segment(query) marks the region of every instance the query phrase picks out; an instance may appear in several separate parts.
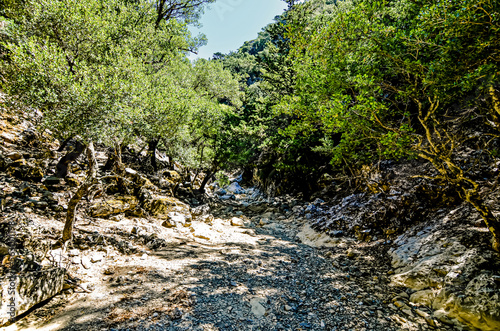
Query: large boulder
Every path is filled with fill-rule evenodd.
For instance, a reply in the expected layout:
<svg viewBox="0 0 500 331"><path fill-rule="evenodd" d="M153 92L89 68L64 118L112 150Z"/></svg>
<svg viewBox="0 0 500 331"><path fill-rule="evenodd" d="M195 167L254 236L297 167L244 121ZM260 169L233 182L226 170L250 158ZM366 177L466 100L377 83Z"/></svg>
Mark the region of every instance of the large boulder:
<svg viewBox="0 0 500 331"><path fill-rule="evenodd" d="M92 217L101 217L103 218L133 210L137 207L139 203L138 199L134 196L119 196L112 199L106 200L102 200L97 202L91 206L90 213Z"/></svg>
<svg viewBox="0 0 500 331"><path fill-rule="evenodd" d="M41 181L44 176L44 171L40 165L36 164L35 159L26 160L21 158L16 160L10 164L8 171L11 175L19 179L33 181L37 182Z"/></svg>
<svg viewBox="0 0 500 331"><path fill-rule="evenodd" d="M228 186L224 189L228 192L235 194L245 194L246 191L242 188L238 182L233 182Z"/></svg>
<svg viewBox="0 0 500 331"><path fill-rule="evenodd" d="M18 316L31 308L37 304L46 300L59 293L63 288L66 271L61 268L51 268L45 270L15 274L0 278L0 325L7 323L13 317Z"/></svg>
<svg viewBox="0 0 500 331"><path fill-rule="evenodd" d="M153 216L160 218L168 218L170 213L176 212L185 216L187 220L191 220L191 216L190 207L186 204L175 198L171 197L153 194L147 200L143 201L143 208L147 211Z"/></svg>
<svg viewBox="0 0 500 331"><path fill-rule="evenodd" d="M463 216L459 215L454 216L453 212L436 223L409 234L400 236L395 242L395 246L389 252L392 258L392 265L396 270L395 274L391 276L391 284L395 286L403 286L416 291L411 295L410 300L413 304L426 306L435 310L434 318L444 321L451 321L457 325L466 324L475 328L489 331L500 330L500 268L499 255L489 249L489 241L482 239L490 235L479 229L466 231L461 231L461 225L454 222L452 218L460 219L463 223ZM486 241L483 246L478 246L482 241Z"/></svg>
<svg viewBox="0 0 500 331"><path fill-rule="evenodd" d="M173 170L163 170L159 175L159 179L158 186L163 189L173 188L182 182L182 178L179 173Z"/></svg>

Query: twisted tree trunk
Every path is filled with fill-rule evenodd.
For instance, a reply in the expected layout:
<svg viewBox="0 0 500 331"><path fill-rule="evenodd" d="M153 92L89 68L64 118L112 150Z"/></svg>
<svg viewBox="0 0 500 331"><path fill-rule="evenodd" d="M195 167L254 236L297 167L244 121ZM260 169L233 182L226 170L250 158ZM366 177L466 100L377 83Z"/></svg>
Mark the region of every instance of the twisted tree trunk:
<svg viewBox="0 0 500 331"><path fill-rule="evenodd" d="M81 199L87 194L90 187L96 182L97 178L97 162L95 156L95 152L94 147L91 141L87 146L86 151L89 167L87 176L84 182L80 185L75 193L70 200L68 204L68 208L66 218L66 222L63 230L62 239L63 243L71 240L72 238L73 227L75 219L75 213L78 205Z"/></svg>

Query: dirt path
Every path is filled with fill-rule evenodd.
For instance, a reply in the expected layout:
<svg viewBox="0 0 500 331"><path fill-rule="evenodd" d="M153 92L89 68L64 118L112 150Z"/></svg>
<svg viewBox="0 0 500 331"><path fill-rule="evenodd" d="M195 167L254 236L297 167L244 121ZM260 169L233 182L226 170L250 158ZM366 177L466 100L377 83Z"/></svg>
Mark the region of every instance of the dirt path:
<svg viewBox="0 0 500 331"><path fill-rule="evenodd" d="M257 216L250 219L238 213L238 220L231 214L221 214L207 222L193 222L191 227L164 228L155 221L143 219L122 219L118 222L80 224L76 241L89 246L87 250L71 250L69 256L56 256L60 264L66 263L72 275L81 280L81 287L68 290L7 329L66 330L404 330L424 330L429 328L425 320L409 311L405 314L393 304L393 298L403 301L408 298L400 289L387 287L389 266L384 253L385 246L382 241L369 244L362 244L347 240L337 242L335 247L316 248L300 243L295 236L304 225L304 220L276 216L282 220L262 225ZM93 232L106 227L107 233L101 235Z"/></svg>

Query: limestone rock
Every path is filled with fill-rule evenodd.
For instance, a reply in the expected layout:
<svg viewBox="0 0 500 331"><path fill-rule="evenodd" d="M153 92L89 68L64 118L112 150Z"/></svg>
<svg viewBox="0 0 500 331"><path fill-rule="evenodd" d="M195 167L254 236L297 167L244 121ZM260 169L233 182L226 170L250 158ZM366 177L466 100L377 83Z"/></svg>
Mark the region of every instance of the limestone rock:
<svg viewBox="0 0 500 331"><path fill-rule="evenodd" d="M133 196L121 196L113 199L100 201L94 204L91 208L90 212L92 217L108 217L115 214L123 213L127 211L135 209L138 205L139 202L137 198Z"/></svg>
<svg viewBox="0 0 500 331"><path fill-rule="evenodd" d="M415 303L413 304L421 305L429 307L432 307L432 304L436 295L436 290L432 290L428 289L430 290L424 290L418 291L414 293L410 296L410 302Z"/></svg>
<svg viewBox="0 0 500 331"><path fill-rule="evenodd" d="M234 194L244 194L246 191L241 187L239 183L235 182L233 182L233 183L226 187L225 190Z"/></svg>
<svg viewBox="0 0 500 331"><path fill-rule="evenodd" d="M314 247L320 248L321 247L336 247L349 239L333 238L325 233L321 233L317 232L308 224L303 226L301 231L297 234L297 238L304 244Z"/></svg>
<svg viewBox="0 0 500 331"><path fill-rule="evenodd" d="M13 152L12 152L6 155L6 157L14 161L24 158L22 157L24 156L20 153L15 151Z"/></svg>
<svg viewBox="0 0 500 331"><path fill-rule="evenodd" d="M233 217L230 222L232 226L236 226L240 227L244 226L244 221L242 219L235 217Z"/></svg>
<svg viewBox="0 0 500 331"><path fill-rule="evenodd" d="M179 173L173 170L165 170L160 173L160 177L158 183L160 188L172 188L181 183L182 179Z"/></svg>
<svg viewBox="0 0 500 331"><path fill-rule="evenodd" d="M0 325L5 324L12 315L8 314L12 311L17 316L25 312L37 304L52 297L60 292L63 288L66 271L61 268L52 268L34 272L26 272L16 275L10 279L7 276L0 279L1 304L0 311ZM16 293L14 296L9 293L14 289ZM13 307L11 303L13 301Z"/></svg>
<svg viewBox="0 0 500 331"><path fill-rule="evenodd" d="M264 306L262 305L266 300L263 298L254 298L250 300L251 312L258 318L260 318L264 316L266 312L266 310Z"/></svg>
<svg viewBox="0 0 500 331"><path fill-rule="evenodd" d="M18 159L10 164L8 172L13 176L19 179L24 180L28 180L38 182L42 179L44 175L44 171L39 165L34 162L34 159L27 160L23 159Z"/></svg>
<svg viewBox="0 0 500 331"><path fill-rule="evenodd" d="M207 240L212 240L217 236L216 233L212 230L210 226L204 223L198 222L191 224L190 232L191 231L193 236L196 238Z"/></svg>
<svg viewBox="0 0 500 331"><path fill-rule="evenodd" d="M187 221L192 219L189 206L177 199L176 198L158 195L152 195L148 200L143 203L143 208L147 210L153 216L161 218L168 218L169 213L176 212L181 214L185 216Z"/></svg>
<svg viewBox="0 0 500 331"><path fill-rule="evenodd" d="M414 304L431 307L439 312L434 316L443 323L457 326L462 323L481 330L500 330L500 286L495 280L493 270L485 270L482 266L493 263L497 258L493 252L481 250L476 247L466 248L460 241L460 237L451 237L444 232L445 225L436 222L433 226L429 226L417 233L400 236L395 242L395 247L388 252L392 258L392 265L396 270L395 274L391 276L391 285L408 287L416 292L411 295L410 300ZM447 220L446 216L443 222Z"/></svg>

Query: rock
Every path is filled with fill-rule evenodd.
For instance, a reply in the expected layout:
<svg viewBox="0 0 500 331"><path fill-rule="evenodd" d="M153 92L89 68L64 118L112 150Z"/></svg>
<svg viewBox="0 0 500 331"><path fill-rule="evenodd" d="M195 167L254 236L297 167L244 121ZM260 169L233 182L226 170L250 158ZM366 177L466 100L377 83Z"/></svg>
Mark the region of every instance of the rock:
<svg viewBox="0 0 500 331"><path fill-rule="evenodd" d="M266 308L261 304L267 301L266 300L265 298L254 298L250 300L251 310L252 313L258 318L260 318L264 316L266 312Z"/></svg>
<svg viewBox="0 0 500 331"><path fill-rule="evenodd" d="M59 185L61 181L61 179L57 177L51 176L47 177L45 177L42 182L44 185L49 186Z"/></svg>
<svg viewBox="0 0 500 331"><path fill-rule="evenodd" d="M229 185L230 186L225 187L225 190L234 194L244 194L246 191L242 188L238 182L234 182Z"/></svg>
<svg viewBox="0 0 500 331"><path fill-rule="evenodd" d="M163 221L161 225L164 227L169 228L173 228L177 225L169 220L164 220L166 221Z"/></svg>
<svg viewBox="0 0 500 331"><path fill-rule="evenodd" d="M210 226L204 223L197 222L192 224L190 230L191 231L193 236L200 239L208 240L212 240L217 236Z"/></svg>
<svg viewBox="0 0 500 331"><path fill-rule="evenodd" d="M235 217L233 217L230 222L232 226L236 226L240 227L244 226L244 221L242 219Z"/></svg>
<svg viewBox="0 0 500 331"><path fill-rule="evenodd" d="M80 251L77 249L72 249L68 252L68 256L73 257L78 256L80 255Z"/></svg>
<svg viewBox="0 0 500 331"><path fill-rule="evenodd" d="M93 205L90 209L90 213L92 217L102 217L104 218L116 214L123 213L127 211L135 209L138 205L139 201L135 196L122 196L112 199L98 202Z"/></svg>
<svg viewBox="0 0 500 331"><path fill-rule="evenodd" d="M339 238L333 238L329 236L325 233L320 233L315 231L310 225L311 224L307 224L302 227L301 231L297 235L297 237L302 243L310 246L319 248L324 247L336 247L340 244L347 241L347 239L343 240Z"/></svg>
<svg viewBox="0 0 500 331"><path fill-rule="evenodd" d="M67 185L71 187L76 187L80 186L81 183L79 179L75 177L73 177L67 176L65 179Z"/></svg>
<svg viewBox="0 0 500 331"><path fill-rule="evenodd" d="M220 199L224 201L233 200L235 199L235 196L233 195L222 195L224 196L220 196Z"/></svg>
<svg viewBox="0 0 500 331"><path fill-rule="evenodd" d="M346 253L347 257L348 257L352 259L358 257L360 254L360 252L356 250L352 249L348 249Z"/></svg>
<svg viewBox="0 0 500 331"><path fill-rule="evenodd" d="M425 319L429 318L430 316L429 314L419 309L416 309L415 312L420 316Z"/></svg>
<svg viewBox="0 0 500 331"><path fill-rule="evenodd" d="M193 217L197 218L200 217L207 215L210 213L210 206L207 204L205 204L192 209L191 213Z"/></svg>
<svg viewBox="0 0 500 331"><path fill-rule="evenodd" d="M82 266L86 269L89 269L91 265L91 260L86 256L82 256L81 261Z"/></svg>
<svg viewBox="0 0 500 331"><path fill-rule="evenodd" d="M3 243L0 242L0 256L8 255L9 253L9 247Z"/></svg>
<svg viewBox="0 0 500 331"><path fill-rule="evenodd" d="M16 151L9 153L5 156L8 158L14 161L18 160L23 158L23 155L20 153Z"/></svg>
<svg viewBox="0 0 500 331"><path fill-rule="evenodd" d="M432 304L436 295L435 291L430 289L428 290L424 290L418 291L414 293L411 295L409 300L413 303L419 305L427 306L428 307L432 307Z"/></svg>
<svg viewBox="0 0 500 331"><path fill-rule="evenodd" d="M63 268L51 268L33 272L26 272L16 275L11 278L6 277L0 278L1 303L0 314L0 326L8 321L11 316L18 316L25 312L37 304L50 298L62 291L66 272ZM14 289L17 295L14 297L9 293ZM11 304L11 298L14 298L14 305Z"/></svg>
<svg viewBox="0 0 500 331"><path fill-rule="evenodd" d="M227 194L227 191L221 188L222 189L219 189L216 191L215 192L216 195L223 196Z"/></svg>
<svg viewBox="0 0 500 331"><path fill-rule="evenodd" d="M428 306L440 312L434 317L444 323L457 325L464 323L477 329L486 330L500 330L500 295L492 295L492 293L500 293L500 286L494 281L492 271L484 268L490 264L494 264L495 258L490 251L480 249L474 246L468 248L463 245L459 237L451 237L446 231L451 225L440 225L449 221L446 216L443 222L438 222L413 234L402 235L394 242L394 246L389 252L392 258L392 266L397 269L395 274L391 276L391 285L407 287L415 291L409 299L413 303Z"/></svg>
<svg viewBox="0 0 500 331"><path fill-rule="evenodd" d="M164 170L158 175L160 176L159 183L159 187L163 189L168 188L173 188L181 183L182 179L179 173L173 170Z"/></svg>
<svg viewBox="0 0 500 331"><path fill-rule="evenodd" d="M291 306L287 305L284 306L285 311L291 311L293 308Z"/></svg>
<svg viewBox="0 0 500 331"><path fill-rule="evenodd" d="M10 164L8 172L13 176L19 179L24 180L28 180L32 181L37 182L41 181L44 176L44 172L42 168L34 162L34 159L27 160L23 159L18 159Z"/></svg>
<svg viewBox="0 0 500 331"><path fill-rule="evenodd" d="M92 255L90 259L91 263L95 263L99 262L103 260L103 254L101 253L96 253L92 254Z"/></svg>
<svg viewBox="0 0 500 331"><path fill-rule="evenodd" d="M177 199L176 198L158 195L153 195L147 201L143 203L143 208L149 212L153 216L161 218L169 218L169 213L176 212L182 214L188 221L192 218L189 206Z"/></svg>
<svg viewBox="0 0 500 331"><path fill-rule="evenodd" d="M11 144L16 142L16 141L20 139L19 137L13 134L5 132L1 132L0 134L0 138L6 142Z"/></svg>

